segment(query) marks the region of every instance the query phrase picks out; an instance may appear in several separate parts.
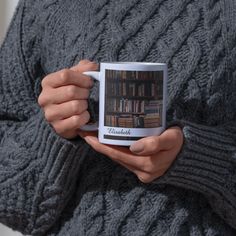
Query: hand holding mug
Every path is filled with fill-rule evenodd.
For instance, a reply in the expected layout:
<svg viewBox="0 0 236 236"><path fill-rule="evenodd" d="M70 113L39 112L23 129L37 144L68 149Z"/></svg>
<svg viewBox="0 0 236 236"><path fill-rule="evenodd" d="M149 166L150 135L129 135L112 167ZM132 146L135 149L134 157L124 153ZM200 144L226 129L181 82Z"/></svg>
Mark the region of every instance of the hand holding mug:
<svg viewBox="0 0 236 236"><path fill-rule="evenodd" d="M163 175L170 167L175 160L182 147L183 143L183 133L180 127L171 127L158 136L151 136L143 138L133 143L130 148L126 147L111 145L102 144L98 141L97 134L95 133L84 131L79 131L80 136L84 138L87 143L96 151L105 155L112 160L118 163L126 168L132 172L138 177L141 182L145 183L149 183Z"/></svg>
<svg viewBox="0 0 236 236"><path fill-rule="evenodd" d="M88 71L94 71L98 69L98 65L92 62L84 60L77 65L69 69L64 69L60 71L47 75L42 81L42 91L38 99L38 103L42 108L45 114L46 119L52 126L55 129L56 133L65 138L70 139L78 136L77 130L88 122L90 118L90 116L87 110L88 106L88 102L87 101L91 87L93 86L93 80L89 77L83 74L83 72Z"/></svg>

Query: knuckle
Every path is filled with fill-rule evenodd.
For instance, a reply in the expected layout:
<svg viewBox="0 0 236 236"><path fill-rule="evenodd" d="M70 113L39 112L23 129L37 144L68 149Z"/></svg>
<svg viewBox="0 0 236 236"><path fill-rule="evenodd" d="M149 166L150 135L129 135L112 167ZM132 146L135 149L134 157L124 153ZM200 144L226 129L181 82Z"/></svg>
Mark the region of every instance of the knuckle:
<svg viewBox="0 0 236 236"><path fill-rule="evenodd" d="M63 136L65 132L62 128L57 127L57 128L54 127L55 130L58 135Z"/></svg>
<svg viewBox="0 0 236 236"><path fill-rule="evenodd" d="M153 176L151 174L143 173L139 173L141 174L137 174L139 175L137 176L139 180L143 183L149 183L153 181Z"/></svg>
<svg viewBox="0 0 236 236"><path fill-rule="evenodd" d="M41 94L38 98L38 104L42 107L44 104L43 98Z"/></svg>
<svg viewBox="0 0 236 236"><path fill-rule="evenodd" d="M60 71L60 77L63 83L67 81L68 81L69 77L70 71L69 69L64 69Z"/></svg>
<svg viewBox="0 0 236 236"><path fill-rule="evenodd" d="M85 123L89 122L90 118L90 115L88 111L87 110L84 112L85 116Z"/></svg>
<svg viewBox="0 0 236 236"><path fill-rule="evenodd" d="M41 93L38 98L38 104L42 107L44 107L46 104L46 98L44 94L42 93Z"/></svg>
<svg viewBox="0 0 236 236"><path fill-rule="evenodd" d="M46 109L44 113L45 117L45 118L48 122L52 122L53 120L53 116L50 110Z"/></svg>
<svg viewBox="0 0 236 236"><path fill-rule="evenodd" d="M57 123L52 123L52 125L56 133L60 135L63 135L65 131L63 126L62 126Z"/></svg>
<svg viewBox="0 0 236 236"><path fill-rule="evenodd" d="M149 140L149 144L151 148L152 149L156 149L156 148L158 145L158 140L154 138L152 138Z"/></svg>
<svg viewBox="0 0 236 236"><path fill-rule="evenodd" d="M46 85L46 79L47 78L43 79L41 83L41 87L44 88Z"/></svg>
<svg viewBox="0 0 236 236"><path fill-rule="evenodd" d="M45 76L43 80L41 82L41 87L44 88L47 86L49 78L49 76Z"/></svg>
<svg viewBox="0 0 236 236"><path fill-rule="evenodd" d="M77 114L80 109L81 104L80 103L78 100L75 100L71 102L71 109L74 114L75 114L76 112Z"/></svg>
<svg viewBox="0 0 236 236"><path fill-rule="evenodd" d="M75 97L76 93L76 86L70 85L71 86L67 86L66 91L67 95L69 99L73 99Z"/></svg>
<svg viewBox="0 0 236 236"><path fill-rule="evenodd" d="M80 116L73 116L72 119L72 126L75 127L76 127L80 124L81 120Z"/></svg>

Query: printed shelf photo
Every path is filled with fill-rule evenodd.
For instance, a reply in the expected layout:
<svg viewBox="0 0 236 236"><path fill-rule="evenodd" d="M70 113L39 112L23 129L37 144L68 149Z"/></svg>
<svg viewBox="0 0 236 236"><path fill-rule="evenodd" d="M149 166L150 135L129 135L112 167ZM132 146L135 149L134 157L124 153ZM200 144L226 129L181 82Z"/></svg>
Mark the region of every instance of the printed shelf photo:
<svg viewBox="0 0 236 236"><path fill-rule="evenodd" d="M153 128L162 126L162 116L163 94L163 71L128 71L106 70L106 77L105 86L106 90L105 109L105 126L114 127L139 128Z"/></svg>

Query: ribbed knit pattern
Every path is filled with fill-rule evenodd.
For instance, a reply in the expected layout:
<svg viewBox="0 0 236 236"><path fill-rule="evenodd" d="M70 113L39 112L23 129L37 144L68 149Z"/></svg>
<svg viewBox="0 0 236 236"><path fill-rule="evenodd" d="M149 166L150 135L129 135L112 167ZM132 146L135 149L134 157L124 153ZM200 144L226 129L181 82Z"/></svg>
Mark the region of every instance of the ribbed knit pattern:
<svg viewBox="0 0 236 236"><path fill-rule="evenodd" d="M20 0L19 4L5 40L0 51L0 222L26 234L36 235L87 236L105 235L150 236L163 236L236 235L236 65L236 2L232 0L98 0L94 1L56 0ZM58 136L53 129L46 121L37 103L41 88L40 84L45 75L76 64L82 59L89 59L97 62L108 61L146 61L167 63L169 70L168 93L168 122L182 125L185 140L183 147L176 160L164 175L150 184L142 184L135 175L101 154L95 152L79 137L73 140L66 140ZM97 100L98 84L96 84L91 94L91 99Z"/></svg>

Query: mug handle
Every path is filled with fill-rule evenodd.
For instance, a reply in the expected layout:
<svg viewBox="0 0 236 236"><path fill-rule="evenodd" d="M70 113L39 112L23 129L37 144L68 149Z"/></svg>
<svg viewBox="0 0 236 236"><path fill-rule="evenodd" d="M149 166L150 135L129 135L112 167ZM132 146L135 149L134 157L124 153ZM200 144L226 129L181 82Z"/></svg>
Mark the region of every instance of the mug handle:
<svg viewBox="0 0 236 236"><path fill-rule="evenodd" d="M97 131L98 129L98 122L96 122L94 123L90 125L91 124L87 124L85 125L80 127L81 130L86 131ZM86 71L88 72L83 72L83 74L91 77L96 80L100 82L100 77L99 79L100 72L96 71Z"/></svg>

